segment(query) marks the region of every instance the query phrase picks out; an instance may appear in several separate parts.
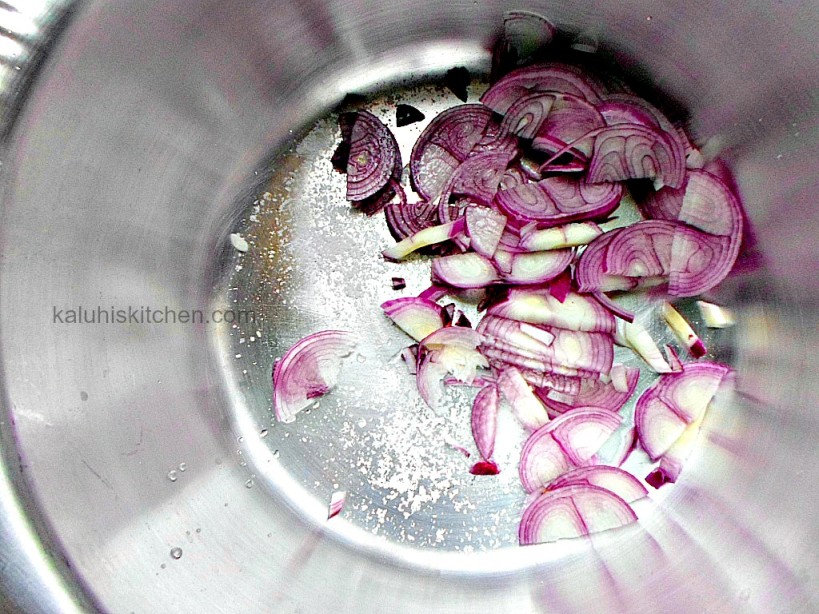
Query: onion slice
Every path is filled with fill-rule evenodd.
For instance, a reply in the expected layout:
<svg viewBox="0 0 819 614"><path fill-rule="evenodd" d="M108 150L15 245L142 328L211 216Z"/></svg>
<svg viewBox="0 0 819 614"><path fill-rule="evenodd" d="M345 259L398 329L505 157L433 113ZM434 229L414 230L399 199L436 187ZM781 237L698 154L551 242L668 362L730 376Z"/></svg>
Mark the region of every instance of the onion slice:
<svg viewBox="0 0 819 614"><path fill-rule="evenodd" d="M442 307L431 300L419 297L403 297L383 302L381 307L385 314L402 330L417 341L421 341L434 331L444 326Z"/></svg>
<svg viewBox="0 0 819 614"><path fill-rule="evenodd" d="M273 367L273 407L276 418L281 422L288 423L294 421L296 414L311 405L315 399L326 394L336 386L343 359L351 354L357 344L355 337L351 332L336 330L325 330L304 337L291 347Z"/></svg>
<svg viewBox="0 0 819 614"><path fill-rule="evenodd" d="M620 410L633 395L639 380L640 370L635 367L624 367L625 389L620 391L615 388L613 375L611 382L605 382L597 378L582 378L577 393L563 397L559 397L549 390L538 390L538 395L553 415L563 414L579 406L591 406L615 412Z"/></svg>
<svg viewBox="0 0 819 614"><path fill-rule="evenodd" d="M549 250L586 245L602 234L602 230L595 222L577 222L560 226L538 230L534 228L527 232L522 233L520 244L522 248L530 251Z"/></svg>
<svg viewBox="0 0 819 614"><path fill-rule="evenodd" d="M616 413L597 408L583 407L576 408L541 427L531 435L522 448L519 472L522 485L527 492L533 492L546 486L561 475L577 467L596 464L595 454L612 434L621 425L621 419Z"/></svg>
<svg viewBox="0 0 819 614"><path fill-rule="evenodd" d="M658 373L671 373L671 368L665 360L660 350L647 330L642 325L637 322L629 322L618 320L616 326L615 342L631 349L641 357L652 369Z"/></svg>
<svg viewBox="0 0 819 614"><path fill-rule="evenodd" d="M417 250L434 244L443 242L453 238L464 231L465 225L463 218L455 221L422 229L414 234L403 239L394 245L382 251L382 255L386 260L397 261L403 259L413 252Z"/></svg>
<svg viewBox="0 0 819 614"><path fill-rule="evenodd" d="M524 511L519 528L519 541L521 545L552 542L562 539L573 538L617 528L636 521L637 517L629 504L616 494L604 488L592 485L580 485L574 484L546 492L539 497Z"/></svg>
<svg viewBox="0 0 819 614"><path fill-rule="evenodd" d="M483 459L488 460L493 457L497 427L497 421L499 401L498 389L496 385L487 385L478 392L472 405L471 422L472 433L479 453Z"/></svg>
<svg viewBox="0 0 819 614"><path fill-rule="evenodd" d="M617 467L600 465L580 467L562 475L548 485L547 489L552 490L571 485L588 485L597 486L614 493L628 503L632 503L646 496L648 492L642 484L631 474Z"/></svg>
<svg viewBox="0 0 819 614"><path fill-rule="evenodd" d="M492 257L497 248L507 222L506 217L489 207L469 207L465 212L466 230L470 238L470 247L477 253L488 258Z"/></svg>
<svg viewBox="0 0 819 614"><path fill-rule="evenodd" d="M497 376L497 388L510 405L516 417L523 426L530 430L535 430L547 423L549 418L544 406L534 394L519 370L514 367L507 367Z"/></svg>
<svg viewBox="0 0 819 614"><path fill-rule="evenodd" d="M665 374L641 395L635 410L635 423L641 445L652 460L656 460L666 452L682 435L690 424L701 418L728 372L728 368L720 364L699 362L683 365L683 372Z"/></svg>
<svg viewBox="0 0 819 614"><path fill-rule="evenodd" d="M592 297L570 292L564 301L560 302L546 291L530 289L512 289L506 299L489 308L488 313L494 315L533 324L549 325L570 330L613 333L615 329L615 321L611 313Z"/></svg>
<svg viewBox="0 0 819 614"><path fill-rule="evenodd" d="M499 274L492 262L479 254L471 252L456 254L435 259L432 264L432 277L434 281L448 285L452 287L465 289L474 288L481 288L499 281Z"/></svg>
<svg viewBox="0 0 819 614"><path fill-rule="evenodd" d="M593 151L588 170L588 181L592 183L603 182L618 182L630 179L648 178L659 179L665 185L677 188L683 184L685 175L684 154L678 142L667 133L639 124L618 124L601 130L595 137Z"/></svg>

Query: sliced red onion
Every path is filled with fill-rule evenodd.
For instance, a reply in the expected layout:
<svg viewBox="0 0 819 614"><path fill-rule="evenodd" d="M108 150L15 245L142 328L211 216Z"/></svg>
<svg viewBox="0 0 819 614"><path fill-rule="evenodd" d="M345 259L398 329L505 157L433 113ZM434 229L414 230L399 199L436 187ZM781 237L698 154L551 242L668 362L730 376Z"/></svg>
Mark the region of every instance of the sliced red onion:
<svg viewBox="0 0 819 614"><path fill-rule="evenodd" d="M476 463L470 468L470 473L477 476L496 475L500 473L500 470L496 462L483 460Z"/></svg>
<svg viewBox="0 0 819 614"><path fill-rule="evenodd" d="M485 207L471 207L466 210L465 216L466 222L466 230L471 240L470 247L476 252L484 257L491 258L496 250L506 225L506 217L491 208Z"/></svg>
<svg viewBox="0 0 819 614"><path fill-rule="evenodd" d="M524 250L535 251L560 249L588 244L603 233L602 229L594 222L577 222L540 230L534 228L527 232L522 232L520 245Z"/></svg>
<svg viewBox="0 0 819 614"><path fill-rule="evenodd" d="M517 321L490 315L486 315L478 324L477 331L483 335L491 336L534 353L540 353L554 341L555 335L545 329Z"/></svg>
<svg viewBox="0 0 819 614"><path fill-rule="evenodd" d="M641 357L652 369L658 373L670 373L671 369L648 331L642 325L637 322L627 322L619 320L616 323L615 342L631 349Z"/></svg>
<svg viewBox="0 0 819 614"><path fill-rule="evenodd" d="M628 226L614 236L608 245L603 266L606 273L612 275L636 278L665 276L670 272L671 248L678 225L672 222L657 220L645 220Z"/></svg>
<svg viewBox="0 0 819 614"><path fill-rule="evenodd" d="M491 152L500 154L505 153L511 160L520 156L519 140L515 135L504 130L500 122L495 121L494 116L489 122L484 130L483 137L473 148L469 155Z"/></svg>
<svg viewBox="0 0 819 614"><path fill-rule="evenodd" d="M495 441L497 429L497 422L499 398L497 386L488 384L477 393L472 406L471 421L472 433L480 455L485 460L491 459L494 452Z"/></svg>
<svg viewBox="0 0 819 614"><path fill-rule="evenodd" d="M490 87L481 97L481 102L492 110L503 115L522 96L532 92L552 91L569 94L583 98L592 103L599 101L603 87L591 79L588 74L573 66L555 63L529 66L512 71Z"/></svg>
<svg viewBox="0 0 819 614"><path fill-rule="evenodd" d="M532 142L532 148L536 150L551 152L564 148L568 144L572 144L572 152L579 152L586 157L590 155L592 147L592 141L582 138L588 133L605 125L605 120L598 110L588 101L575 96L563 94L556 97L549 114L541 124Z"/></svg>
<svg viewBox="0 0 819 614"><path fill-rule="evenodd" d="M650 113L640 106L631 102L612 100L608 99L597 105L597 109L604 119L607 126L619 124L638 124L657 129L660 127L657 121Z"/></svg>
<svg viewBox="0 0 819 614"><path fill-rule="evenodd" d="M350 146L346 169L347 177L347 189L346 198L351 201L363 200L373 195L384 187L393 175L396 165L401 166L398 145L389 129L372 114L366 111L358 111L355 116L350 135Z"/></svg>
<svg viewBox="0 0 819 614"><path fill-rule="evenodd" d="M662 315L669 327L681 343L686 346L691 354L695 358L699 358L703 356L707 353L707 348L691 327L687 320L669 303L665 301L662 306Z"/></svg>
<svg viewBox="0 0 819 614"><path fill-rule="evenodd" d="M426 200L431 200L443 190L454 171L483 137L485 127L491 118L491 112L480 104L470 104L453 107L437 115L424 130L414 144L410 159L410 175L414 190Z"/></svg>
<svg viewBox="0 0 819 614"><path fill-rule="evenodd" d="M385 314L401 329L417 341L421 341L434 331L444 326L443 319L440 306L432 301L421 297L404 297L384 302L381 307Z"/></svg>
<svg viewBox="0 0 819 614"><path fill-rule="evenodd" d="M658 190L649 192L639 203L640 209L649 219L676 221L678 220L682 207L685 188L672 188L667 186Z"/></svg>
<svg viewBox="0 0 819 614"><path fill-rule="evenodd" d="M737 258L740 244L731 237L713 235L680 225L675 232L672 245L668 293L673 296L685 297L698 295L716 286L729 274Z"/></svg>
<svg viewBox="0 0 819 614"><path fill-rule="evenodd" d="M679 215L679 220L707 233L723 236L729 236L738 243L742 241L742 208L734 193L718 177L704 170L691 170L689 172L681 209Z"/></svg>
<svg viewBox="0 0 819 614"><path fill-rule="evenodd" d="M635 410L635 423L641 445L653 461L664 454L679 438L685 431L688 425L701 418L728 372L728 368L722 365L701 362L683 365L683 372L665 374L641 395Z"/></svg>
<svg viewBox="0 0 819 614"><path fill-rule="evenodd" d="M590 161L588 172L588 181L592 183L605 182L616 182L632 179L646 178L659 179L666 185L676 188L681 186L685 177L684 154L677 141L670 137L668 133L637 124L619 124L604 129L595 137L593 154Z"/></svg>
<svg viewBox="0 0 819 614"><path fill-rule="evenodd" d="M620 233L626 228L619 228L602 234L591 242L582 253L575 269L575 278L580 292L593 292L612 285L607 281L614 276L606 275L605 268L605 262L609 244ZM631 289L632 284L629 280L622 289Z"/></svg>
<svg viewBox="0 0 819 614"><path fill-rule="evenodd" d="M544 406L534 394L519 370L512 366L503 370L497 377L497 388L510 405L514 414L522 425L529 430L535 430L548 422L549 418Z"/></svg>
<svg viewBox="0 0 819 614"><path fill-rule="evenodd" d="M421 202L402 204L396 203L385 206L385 217L391 234L398 242L426 228L438 225L441 223L438 217L438 207L436 203Z"/></svg>
<svg viewBox="0 0 819 614"><path fill-rule="evenodd" d="M603 488L617 495L628 503L632 503L647 496L648 492L642 484L631 474L617 467L612 466L596 465L597 466L579 467L561 476L548 485L548 490L553 490L572 485L589 485Z"/></svg>
<svg viewBox="0 0 819 614"><path fill-rule="evenodd" d="M508 366L513 366L523 371L529 370L540 374L595 378L601 376L599 372L569 367L549 359L528 356L526 352L515 347L511 348L499 344L492 340L486 340L482 346L481 351L495 368L499 369ZM539 385L537 381L533 384Z"/></svg>
<svg viewBox="0 0 819 614"><path fill-rule="evenodd" d="M548 251L539 251L513 254L509 272L503 275L503 279L506 283L515 284L542 284L555 278L563 272L574 259L574 252L570 249L559 249Z"/></svg>
<svg viewBox="0 0 819 614"><path fill-rule="evenodd" d="M444 393L443 379L447 375L448 371L447 367L436 361L437 356L437 352L429 352L419 360L416 375L416 385L420 395L430 408L436 410Z"/></svg>
<svg viewBox="0 0 819 614"><path fill-rule="evenodd" d="M581 407L566 413L541 427L531 435L522 448L519 470L520 478L526 492L534 492L545 487L556 478L574 468L595 463L595 454L621 423L621 419L616 413L601 409Z"/></svg>
<svg viewBox="0 0 819 614"><path fill-rule="evenodd" d="M501 124L501 129L525 139L533 139L546 119L555 100L555 95L551 93L533 92L522 96L515 101L507 111Z"/></svg>
<svg viewBox="0 0 819 614"><path fill-rule="evenodd" d="M336 491L332 493L328 509L328 520L338 515L343 509L346 502L346 491Z"/></svg>
<svg viewBox="0 0 819 614"><path fill-rule="evenodd" d="M524 511L519 528L519 544L524 545L553 542L618 528L636 521L637 517L631 507L620 497L607 489L591 485L570 485L555 490L546 492L539 497Z"/></svg>
<svg viewBox="0 0 819 614"><path fill-rule="evenodd" d="M540 222L544 224L557 225L569 222L605 216L616 208L622 196L622 187L618 184L593 185L571 176L552 176L535 183L523 184L511 189L498 191L495 198L495 205L509 215L521 220Z"/></svg>
<svg viewBox="0 0 819 614"><path fill-rule="evenodd" d="M349 332L337 330L325 330L304 337L291 347L276 363L273 370L273 407L277 420L287 423L295 420L296 414L314 403L315 399L326 394L335 387L341 369L343 358L350 355L357 344L355 336Z"/></svg>
<svg viewBox="0 0 819 614"><path fill-rule="evenodd" d="M505 152L489 151L471 155L460 164L453 174L447 186L439 199L439 218L449 210L442 211L442 207L449 207L449 200L451 195L466 196L478 203L489 206L492 202L511 157L509 153Z"/></svg>
<svg viewBox="0 0 819 614"><path fill-rule="evenodd" d="M640 109L653 119L653 125L670 134L677 137L679 132L672 122L658 109L643 98L626 92L612 92L605 95L604 100L601 106L610 103L621 103L630 107Z"/></svg>
<svg viewBox="0 0 819 614"><path fill-rule="evenodd" d="M562 303L546 292L532 289L512 289L506 299L487 309L489 314L534 324L550 325L555 327L581 331L614 333L615 321L611 313L591 297L571 292Z"/></svg>
<svg viewBox="0 0 819 614"><path fill-rule="evenodd" d="M432 275L434 280L452 287L465 289L474 288L481 288L499 281L498 272L490 260L474 252L461 253L434 259L432 266Z"/></svg>
<svg viewBox="0 0 819 614"><path fill-rule="evenodd" d="M493 255L492 262L496 269L502 274L511 274L515 253L512 252L505 249L497 249Z"/></svg>
<svg viewBox="0 0 819 614"><path fill-rule="evenodd" d="M579 406L587 406L596 407L614 412L619 411L633 395L639 379L640 369L632 367L625 367L626 389L623 391L618 391L612 382L604 382L597 378L584 378L580 380L580 386L577 393L566 398L562 399L548 391L538 395L553 415L565 413Z"/></svg>
<svg viewBox="0 0 819 614"><path fill-rule="evenodd" d="M406 280L402 277L391 277L391 286L393 290L400 290L406 288Z"/></svg>
<svg viewBox="0 0 819 614"><path fill-rule="evenodd" d="M697 305L706 327L711 328L724 328L732 326L736 323L731 311L724 307L704 301L697 301Z"/></svg>
<svg viewBox="0 0 819 614"><path fill-rule="evenodd" d="M443 242L451 239L463 232L466 226L463 217L455 221L423 229L382 251L382 255L386 260L396 261L400 260L417 250L434 244Z"/></svg>
<svg viewBox="0 0 819 614"><path fill-rule="evenodd" d="M578 393L580 389L582 378L578 376L571 376L549 373L536 372L523 369L521 372L525 380L535 388L535 392L542 401L545 391L552 391L556 394L574 395ZM550 410L547 406L547 412Z"/></svg>

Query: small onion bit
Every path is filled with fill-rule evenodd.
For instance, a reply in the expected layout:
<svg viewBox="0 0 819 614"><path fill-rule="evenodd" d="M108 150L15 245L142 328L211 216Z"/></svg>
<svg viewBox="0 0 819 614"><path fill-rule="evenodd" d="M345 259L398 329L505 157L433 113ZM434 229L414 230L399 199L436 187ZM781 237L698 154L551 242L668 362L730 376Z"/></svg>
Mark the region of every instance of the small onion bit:
<svg viewBox="0 0 819 614"><path fill-rule="evenodd" d="M276 418L281 422L293 422L297 414L334 388L337 382L343 359L351 354L357 344L355 336L351 332L336 330L325 330L304 337L291 347L276 363L273 370L273 407Z"/></svg>
<svg viewBox="0 0 819 614"><path fill-rule="evenodd" d="M678 339L688 350L694 358L702 358L707 352L707 348L699 337L694 331L689 323L669 302L665 301L662 306L662 315L669 327Z"/></svg>
<svg viewBox="0 0 819 614"><path fill-rule="evenodd" d="M346 502L346 498L347 494L346 491L336 491L332 493L328 509L328 514L327 518L328 520L340 514L344 507Z"/></svg>

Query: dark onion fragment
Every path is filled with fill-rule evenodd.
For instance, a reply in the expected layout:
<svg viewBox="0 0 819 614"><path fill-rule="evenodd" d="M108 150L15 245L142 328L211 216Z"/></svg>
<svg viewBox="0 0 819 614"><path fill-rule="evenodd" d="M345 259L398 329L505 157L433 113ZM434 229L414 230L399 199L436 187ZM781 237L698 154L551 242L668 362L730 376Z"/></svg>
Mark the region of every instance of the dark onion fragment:
<svg viewBox="0 0 819 614"><path fill-rule="evenodd" d="M496 475L500 473L500 470L496 463L492 461L477 461L470 469L470 474L478 476Z"/></svg>
<svg viewBox="0 0 819 614"><path fill-rule="evenodd" d="M471 76L469 72L466 68L461 66L453 68L447 71L443 81L444 85L458 97L461 101L466 102L468 98L467 89L471 81Z"/></svg>
<svg viewBox="0 0 819 614"><path fill-rule="evenodd" d="M401 103L396 106L396 127L403 127L424 120L426 116L418 109L411 105Z"/></svg>
<svg viewBox="0 0 819 614"><path fill-rule="evenodd" d="M402 277L392 277L391 282L391 286L393 290L400 290L406 288L406 280Z"/></svg>
<svg viewBox="0 0 819 614"><path fill-rule="evenodd" d="M532 147L538 150L550 152L558 151L569 144L573 144L572 153L580 152L586 158L591 152L592 142L582 138L588 133L605 125L605 120L598 110L589 102L585 99L567 94L556 95L548 116L541 124L532 142Z"/></svg>

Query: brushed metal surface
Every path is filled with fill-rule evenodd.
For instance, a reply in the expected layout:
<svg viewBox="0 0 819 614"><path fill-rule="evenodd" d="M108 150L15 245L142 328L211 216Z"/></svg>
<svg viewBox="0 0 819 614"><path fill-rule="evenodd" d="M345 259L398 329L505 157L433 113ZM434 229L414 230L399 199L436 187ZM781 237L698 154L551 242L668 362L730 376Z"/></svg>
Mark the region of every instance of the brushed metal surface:
<svg viewBox="0 0 819 614"><path fill-rule="evenodd" d="M8 536L26 533L14 517L28 522L32 547L14 559L14 569L45 569L38 606L23 581L1 569L7 591L20 607L65 612L81 584L89 601L106 611L461 612L631 611L808 612L819 608L816 510L817 366L817 208L817 8L806 4L718 6L702 2L531 3L566 29L592 31L624 62L691 111L691 129L699 141L732 162L766 262L765 268L725 283L717 297L738 311L738 326L715 346L737 369L737 393L715 407L682 481L639 509L640 524L589 540L521 550L510 532L523 497L506 474L488 487L464 474L465 462L446 442L465 438L457 414L436 416L420 407L391 358L402 340L370 310L393 293L386 283L392 270L376 258L384 221L352 217L326 161L334 134L332 118L318 119L347 93L420 80L457 64L486 68L486 46L509 4L424 1L391 5L345 2L122 1L82 3L21 102L4 146L0 278L0 353L2 357L4 477L0 492ZM271 425L268 384L271 361L306 332L342 322L365 338L345 385L291 425ZM255 309L253 324L72 324L55 322L55 309L121 309ZM334 488L348 489L349 510L326 523L326 502ZM415 88L413 98L430 110L445 99L437 91ZM231 231L247 236L251 250L241 257L229 244ZM39 548L71 564L62 580ZM313 131L286 157L271 156L314 125ZM407 279L417 286L425 273L421 263L410 265Z"/></svg>

